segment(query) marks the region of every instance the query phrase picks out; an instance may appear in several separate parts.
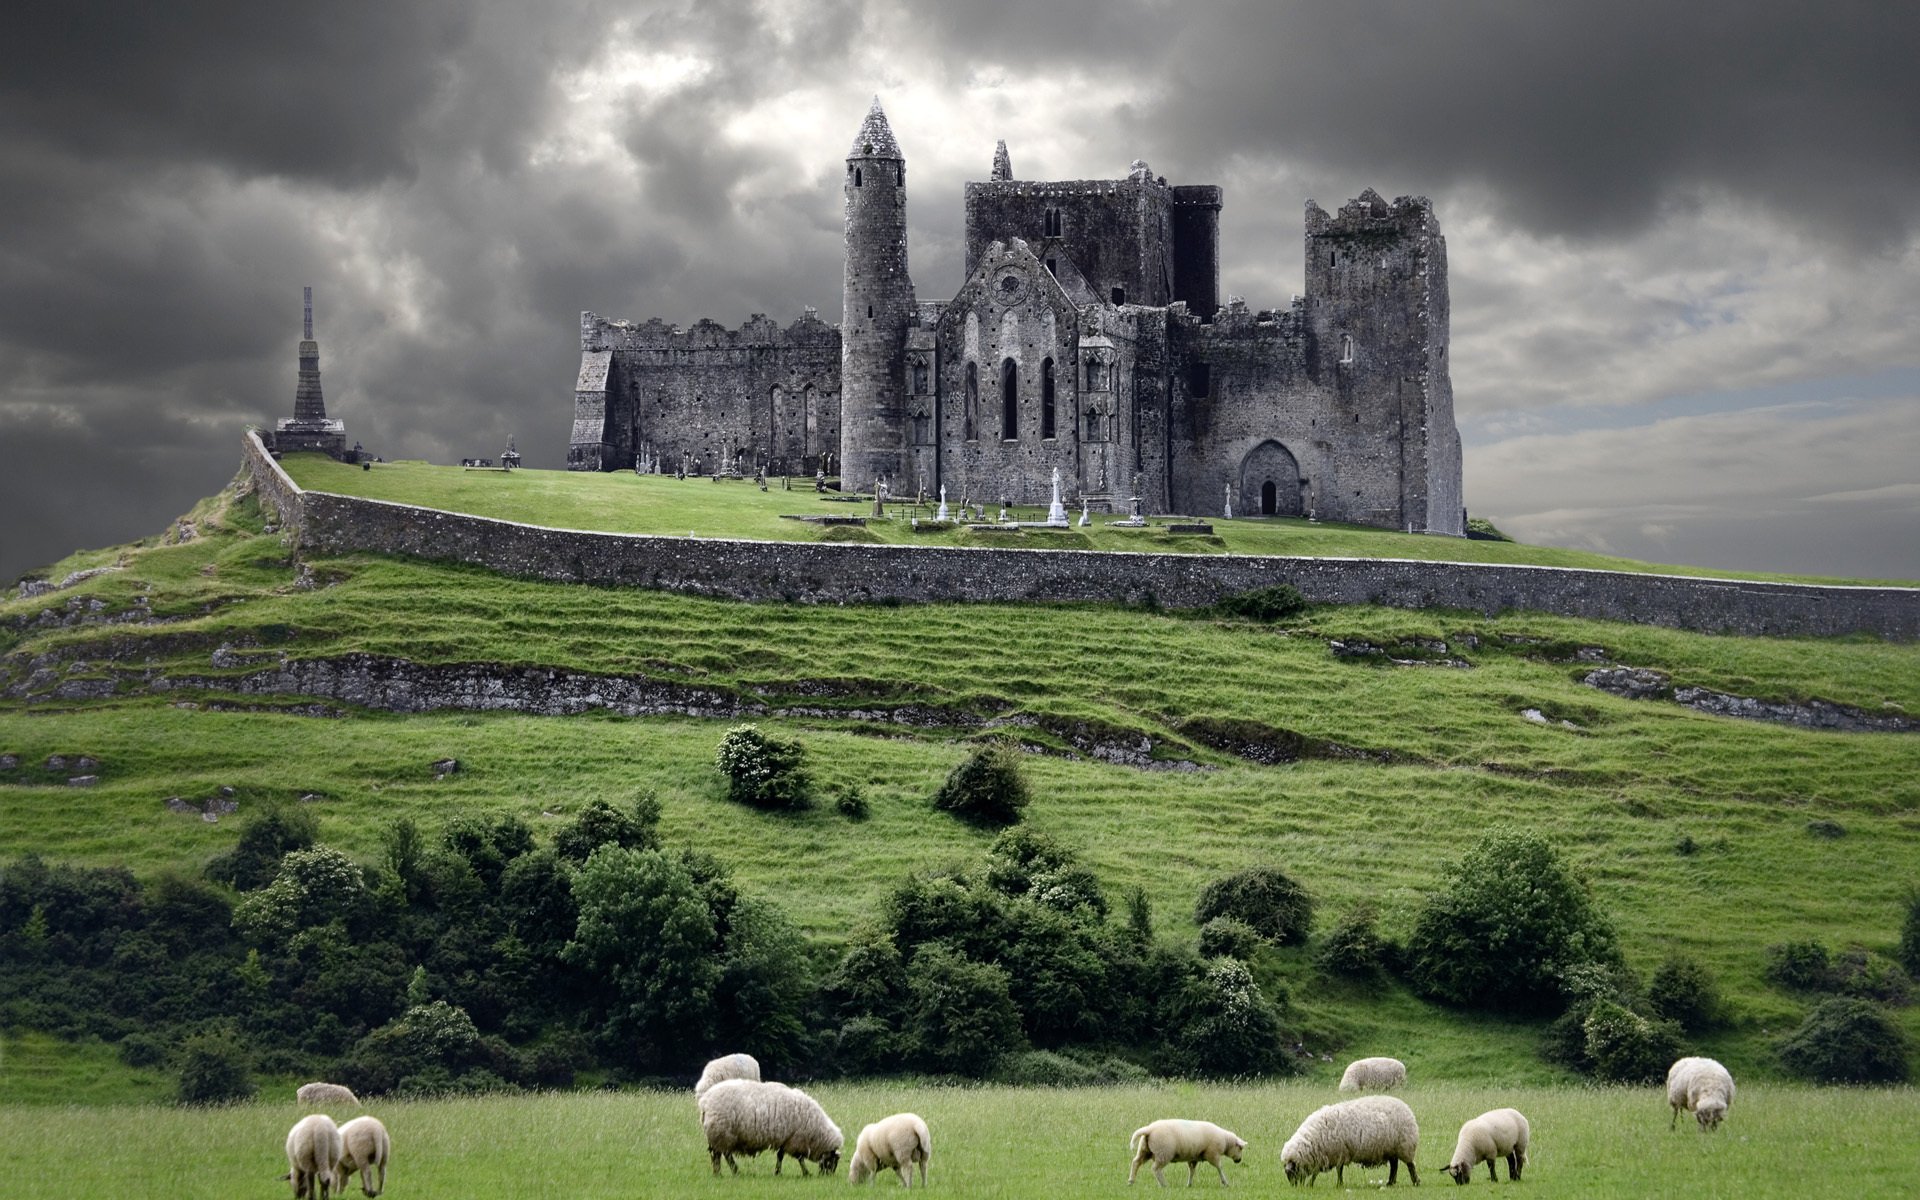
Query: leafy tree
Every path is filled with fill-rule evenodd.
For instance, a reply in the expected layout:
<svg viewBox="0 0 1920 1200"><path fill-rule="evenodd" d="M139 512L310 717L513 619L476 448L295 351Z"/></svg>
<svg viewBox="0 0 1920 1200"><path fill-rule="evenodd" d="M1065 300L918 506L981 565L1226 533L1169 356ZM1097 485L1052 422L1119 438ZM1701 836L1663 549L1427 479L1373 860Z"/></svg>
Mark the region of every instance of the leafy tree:
<svg viewBox="0 0 1920 1200"><path fill-rule="evenodd" d="M1310 934L1314 904L1308 892L1275 866L1258 866L1212 881L1203 887L1196 902L1195 921L1202 926L1217 917L1230 917L1245 923L1263 937L1279 945L1302 944Z"/></svg>
<svg viewBox="0 0 1920 1200"><path fill-rule="evenodd" d="M180 1103L192 1105L223 1103L251 1098L257 1090L251 1076L245 1050L231 1030L212 1029L189 1038L181 1044L176 1057L179 1076L177 1095Z"/></svg>
<svg viewBox="0 0 1920 1200"><path fill-rule="evenodd" d="M1697 1033L1710 1028L1718 1021L1722 1004L1717 985L1709 971L1693 958L1682 955L1673 955L1666 959L1654 972L1647 991L1647 1006L1660 1017L1675 1022L1686 1032Z"/></svg>
<svg viewBox="0 0 1920 1200"><path fill-rule="evenodd" d="M1018 823L1030 801L1030 792L1013 750L1004 743L996 741L980 746L952 770L933 798L934 807L980 825L1003 826Z"/></svg>
<svg viewBox="0 0 1920 1200"><path fill-rule="evenodd" d="M1166 1064L1172 1071L1226 1077L1268 1074L1283 1069L1287 1061L1278 1011L1256 982L1245 962L1223 957L1207 961L1178 994L1166 1024L1173 1031L1174 1055Z"/></svg>
<svg viewBox="0 0 1920 1200"><path fill-rule="evenodd" d="M499 881L502 873L510 862L534 848L533 830L520 816L507 814L490 821L478 816L458 816L443 829L442 844L446 849L464 858L480 879L491 890Z"/></svg>
<svg viewBox="0 0 1920 1200"><path fill-rule="evenodd" d="M344 854L325 846L288 852L272 882L244 898L235 908L234 924L249 941L264 946L284 945L298 931L336 922L351 930L359 927L369 915L371 897L360 866Z"/></svg>
<svg viewBox="0 0 1920 1200"><path fill-rule="evenodd" d="M605 844L636 850L657 849L660 844L657 828L661 811L659 803L651 792L645 792L636 798L630 812L622 813L603 800L590 801L573 820L561 828L554 838L554 850L561 858L574 863L584 863L596 848Z"/></svg>
<svg viewBox="0 0 1920 1200"><path fill-rule="evenodd" d="M814 990L803 937L775 905L753 897L740 897L731 909L715 994L719 1007L714 1019L718 1045L738 1047L769 1065L800 1062L808 1039L806 1009Z"/></svg>
<svg viewBox="0 0 1920 1200"><path fill-rule="evenodd" d="M312 847L319 841L318 819L310 809L293 804L281 803L267 806L245 823L233 850L215 857L206 868L206 877L244 891L264 887L275 878L283 858L287 853Z"/></svg>
<svg viewBox="0 0 1920 1200"><path fill-rule="evenodd" d="M483 1090L498 1078L490 1071L480 1078L470 1078L490 1061L475 1023L463 1009L441 1000L409 1008L403 1014L361 1038L337 1068L341 1080L358 1092L374 1095L395 1092L430 1093L457 1090Z"/></svg>
<svg viewBox="0 0 1920 1200"><path fill-rule="evenodd" d="M758 808L777 810L800 810L811 806L811 777L805 766L805 748L798 740L767 735L754 725L748 724L729 728L716 749L715 764L728 781L728 799Z"/></svg>
<svg viewBox="0 0 1920 1200"><path fill-rule="evenodd" d="M1258 932L1244 922L1229 916L1213 917L1201 927L1199 937L1199 952L1203 958L1229 957L1245 962L1249 961L1266 941Z"/></svg>
<svg viewBox="0 0 1920 1200"><path fill-rule="evenodd" d="M1792 1074L1824 1083L1900 1083L1909 1079L1906 1038L1899 1024L1880 1006L1858 998L1836 997L1820 1002L1795 1031L1778 1042L1776 1049L1782 1063Z"/></svg>
<svg viewBox="0 0 1920 1200"><path fill-rule="evenodd" d="M573 893L579 907L575 935L561 953L564 960L580 969L602 989L603 1034L616 1044L627 1044L645 1065L671 1058L693 1060L713 1036L715 1020L715 994L722 972L713 917L690 871L680 859L657 851L603 845L592 853L574 880Z"/></svg>
<svg viewBox="0 0 1920 1200"><path fill-rule="evenodd" d="M1025 899L1067 914L1082 911L1094 920L1105 917L1109 907L1095 873L1079 864L1075 852L1044 832L1021 825L999 833L989 850L984 880L992 889L1011 899Z"/></svg>
<svg viewBox="0 0 1920 1200"><path fill-rule="evenodd" d="M1529 833L1490 834L1447 870L1448 886L1425 903L1408 946L1414 984L1426 995L1452 1004L1522 1011L1552 1010L1564 1002L1563 978L1582 964L1612 964L1621 960L1612 926L1592 901L1580 879L1567 868L1544 840Z"/></svg>
<svg viewBox="0 0 1920 1200"><path fill-rule="evenodd" d="M917 1059L929 1069L977 1077L985 1076L1003 1053L1023 1048L1019 1013L1012 999L1008 972L999 966L971 961L946 945L934 944L922 946L913 957L908 982L908 1030Z"/></svg>

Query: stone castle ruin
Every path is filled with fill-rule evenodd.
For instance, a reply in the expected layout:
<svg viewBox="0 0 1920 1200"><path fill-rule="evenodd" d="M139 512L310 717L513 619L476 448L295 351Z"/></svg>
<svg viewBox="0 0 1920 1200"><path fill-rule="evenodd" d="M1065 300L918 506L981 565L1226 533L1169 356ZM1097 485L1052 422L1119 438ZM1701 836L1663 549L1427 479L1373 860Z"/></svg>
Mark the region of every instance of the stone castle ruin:
<svg viewBox="0 0 1920 1200"><path fill-rule="evenodd" d="M837 329L809 311L788 327L757 314L736 331L704 319L685 331L656 319L637 325L584 313L568 467L579 470L837 472L848 492L885 484L894 495L948 493L982 502L1046 503L1056 468L1075 502L1123 512L1137 495L1151 511L1205 513L1297 515L1436 534L1463 535L1461 455L1446 361L1449 315L1444 238L1426 198L1383 199L1369 189L1334 215L1306 203L1306 293L1283 310L1253 310L1237 297L1218 303L1220 187L1169 184L1137 160L1123 180L1018 181L1001 142L989 180L965 185L965 282L949 301L918 299L908 272L905 159L876 97L846 158L844 309Z"/></svg>

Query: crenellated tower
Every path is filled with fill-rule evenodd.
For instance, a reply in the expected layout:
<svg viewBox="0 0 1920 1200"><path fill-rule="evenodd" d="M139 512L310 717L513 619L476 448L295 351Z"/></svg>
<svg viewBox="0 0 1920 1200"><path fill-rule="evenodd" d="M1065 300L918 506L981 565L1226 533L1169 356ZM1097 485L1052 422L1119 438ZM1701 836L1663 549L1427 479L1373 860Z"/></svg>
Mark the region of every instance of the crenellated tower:
<svg viewBox="0 0 1920 1200"><path fill-rule="evenodd" d="M877 96L854 139L846 161L844 314L840 330L842 356L841 381L840 474L844 491L866 490L881 478L897 489L908 487L907 406L903 386L904 346L916 299L908 271L904 160Z"/></svg>

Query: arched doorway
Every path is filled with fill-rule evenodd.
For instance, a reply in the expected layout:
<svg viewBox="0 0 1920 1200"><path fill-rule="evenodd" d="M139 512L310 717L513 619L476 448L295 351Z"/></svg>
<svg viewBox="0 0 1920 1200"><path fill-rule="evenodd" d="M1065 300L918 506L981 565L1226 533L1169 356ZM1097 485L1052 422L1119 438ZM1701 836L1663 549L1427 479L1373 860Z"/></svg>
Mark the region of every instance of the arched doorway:
<svg viewBox="0 0 1920 1200"><path fill-rule="evenodd" d="M1246 455L1241 464L1239 486L1240 511L1250 515L1273 516L1298 516L1303 514L1302 483L1297 461L1291 453L1277 441L1269 440L1258 445Z"/></svg>

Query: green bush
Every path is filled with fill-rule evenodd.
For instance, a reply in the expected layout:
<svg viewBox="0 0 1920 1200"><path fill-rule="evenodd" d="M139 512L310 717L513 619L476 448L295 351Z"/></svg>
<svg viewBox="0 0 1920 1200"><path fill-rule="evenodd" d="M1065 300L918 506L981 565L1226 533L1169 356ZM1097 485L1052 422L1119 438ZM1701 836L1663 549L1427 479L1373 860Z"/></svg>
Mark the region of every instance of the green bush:
<svg viewBox="0 0 1920 1200"><path fill-rule="evenodd" d="M125 1065L136 1068L154 1067L163 1064L167 1057L167 1049L160 1040L147 1034L136 1032L127 1035L119 1044L118 1056Z"/></svg>
<svg viewBox="0 0 1920 1200"><path fill-rule="evenodd" d="M1019 1011L1012 1000L1008 972L997 965L973 962L944 944L919 946L909 968L907 1019L915 1057L926 1069L975 1077L985 1077L1003 1054L1024 1048Z"/></svg>
<svg viewBox="0 0 1920 1200"><path fill-rule="evenodd" d="M1109 1087L1144 1083L1152 1078L1145 1068L1117 1056L1036 1050L1004 1054L991 1075L995 1082L1012 1086L1031 1087Z"/></svg>
<svg viewBox="0 0 1920 1200"><path fill-rule="evenodd" d="M1288 1066L1279 1013L1257 983L1246 964L1231 958L1216 958L1207 962L1199 977L1189 981L1166 1024L1173 1033L1173 1055L1165 1065L1170 1072L1218 1077L1238 1077L1271 1074Z"/></svg>
<svg viewBox="0 0 1920 1200"><path fill-rule="evenodd" d="M1372 904L1363 902L1351 908L1325 936L1315 957L1316 964L1327 973L1363 979L1378 975L1386 965L1388 954L1387 949L1377 930L1377 911Z"/></svg>
<svg viewBox="0 0 1920 1200"><path fill-rule="evenodd" d="M233 849L212 859L204 870L207 877L242 891L263 887L273 880L279 869L282 858L291 851L311 848L318 840L318 819L311 810L294 804L280 803L263 808L246 822Z"/></svg>
<svg viewBox="0 0 1920 1200"><path fill-rule="evenodd" d="M1767 949L1767 963L1763 973L1766 979L1777 986L1791 991L1810 992L1831 990L1834 981L1830 953L1825 945L1815 940L1801 940L1771 945Z"/></svg>
<svg viewBox="0 0 1920 1200"><path fill-rule="evenodd" d="M758 808L773 810L803 810L812 805L811 778L804 764L805 748L798 740L767 735L752 724L729 728L716 749L715 764L728 781L728 799Z"/></svg>
<svg viewBox="0 0 1920 1200"><path fill-rule="evenodd" d="M850 783L843 786L836 795L835 806L837 811L848 819L857 822L867 820L870 814L869 804L858 784Z"/></svg>
<svg viewBox="0 0 1920 1200"><path fill-rule="evenodd" d="M492 1078L463 1082L469 1073L486 1065L488 1057L479 1032L466 1010L441 1000L412 1008L361 1038L335 1069L342 1082L364 1096L389 1093L430 1094L469 1090L487 1090Z"/></svg>
<svg viewBox="0 0 1920 1200"><path fill-rule="evenodd" d="M1463 859L1447 868L1448 886L1425 903L1407 947L1413 983L1425 995L1451 1004L1525 1012L1552 1011L1563 1006L1566 994L1562 979L1582 964L1618 964L1620 956L1611 924L1593 903L1582 881L1566 868L1546 841L1532 834L1493 834L1483 839Z"/></svg>
<svg viewBox="0 0 1920 1200"><path fill-rule="evenodd" d="M951 771L933 798L934 807L980 825L1003 826L1018 823L1030 801L1030 793L1013 749L1005 743L996 741L978 747Z"/></svg>
<svg viewBox="0 0 1920 1200"><path fill-rule="evenodd" d="M1820 1003L1797 1029L1777 1043L1776 1049L1783 1066L1792 1074L1822 1083L1901 1083L1909 1079L1906 1040L1900 1025L1882 1008L1866 1000L1838 996Z"/></svg>
<svg viewBox="0 0 1920 1200"><path fill-rule="evenodd" d="M1215 604L1214 609L1224 616L1269 623L1298 615L1307 609L1308 603L1298 589L1288 583L1251 590L1224 598Z"/></svg>
<svg viewBox="0 0 1920 1200"><path fill-rule="evenodd" d="M1277 946L1305 943L1312 928L1313 902L1307 891L1276 867L1258 866L1212 881L1203 887L1196 902L1195 921L1202 926L1216 917L1229 916L1244 923Z"/></svg>
<svg viewBox="0 0 1920 1200"><path fill-rule="evenodd" d="M1229 916L1219 916L1208 921L1200 929L1198 946L1201 957L1210 958L1225 956L1245 962L1250 960L1265 941L1258 932L1244 922Z"/></svg>
<svg viewBox="0 0 1920 1200"><path fill-rule="evenodd" d="M1711 974L1693 958L1681 954L1668 957L1655 971L1647 988L1647 1005L1660 1018L1673 1021L1688 1033L1698 1033L1712 1027L1718 1020L1722 1005L1717 985Z"/></svg>
<svg viewBox="0 0 1920 1200"><path fill-rule="evenodd" d="M179 1078L177 1096L180 1103L192 1105L223 1103L250 1099L257 1090L250 1073L247 1055L239 1038L230 1030L211 1030L192 1036L182 1043L176 1055Z"/></svg>
<svg viewBox="0 0 1920 1200"><path fill-rule="evenodd" d="M602 799L591 801L555 835L553 850L563 859L576 864L584 863L599 846L609 844L631 850L657 849L661 845L657 828L661 813L660 803L650 790L637 796L629 812L621 812Z"/></svg>
<svg viewBox="0 0 1920 1200"><path fill-rule="evenodd" d="M1611 1000L1598 1000L1590 1007L1582 1024L1585 1041L1585 1054L1592 1076L1605 1083L1650 1083L1662 1080L1668 1067L1683 1052L1680 1026L1667 1020L1650 1020Z"/></svg>
<svg viewBox="0 0 1920 1200"><path fill-rule="evenodd" d="M1903 1006L1909 1002L1912 983L1907 973L1897 962L1860 947L1850 947L1834 957L1831 970L1832 987L1843 994L1896 1006Z"/></svg>

